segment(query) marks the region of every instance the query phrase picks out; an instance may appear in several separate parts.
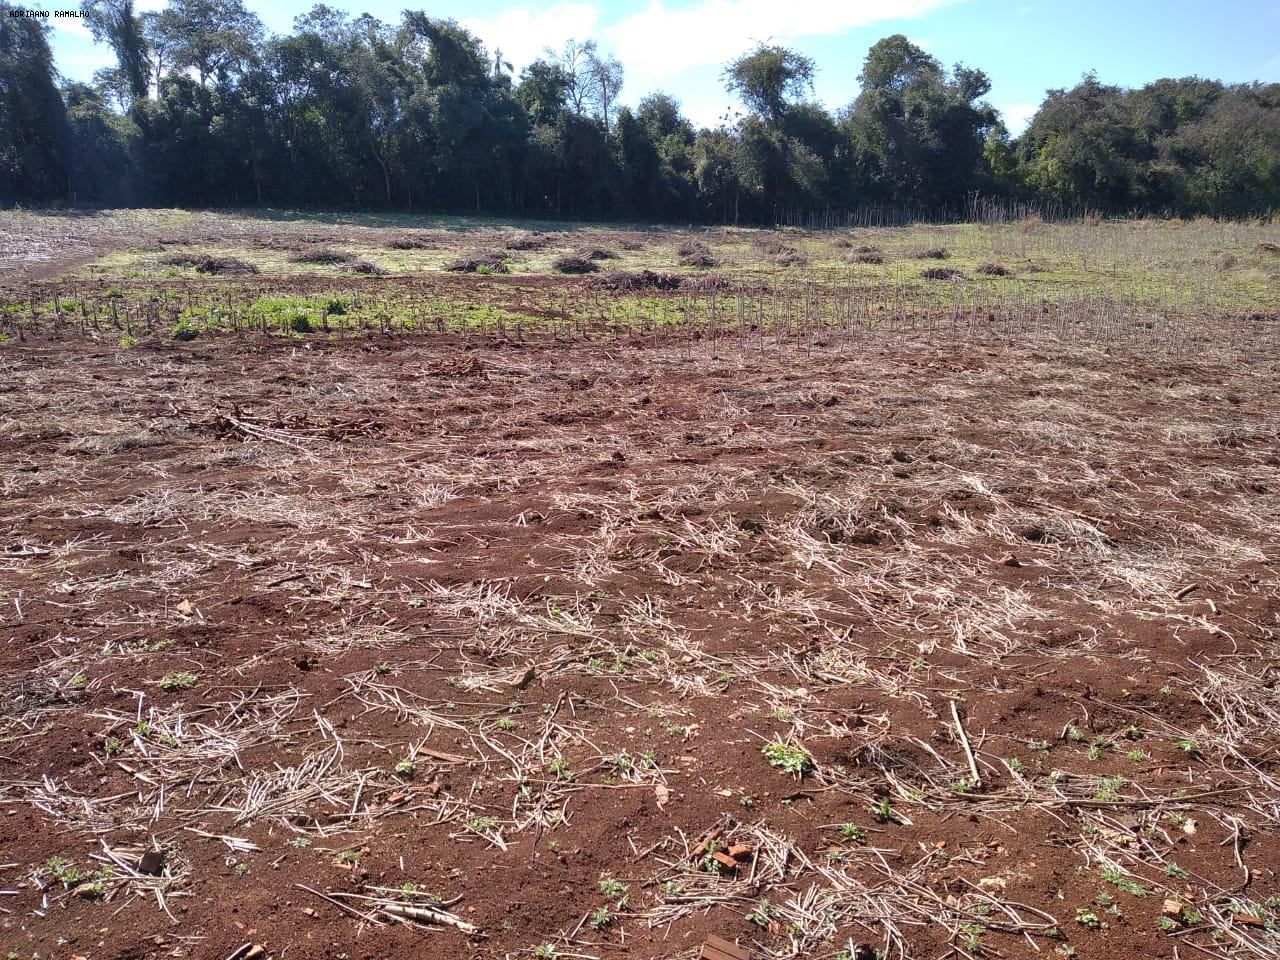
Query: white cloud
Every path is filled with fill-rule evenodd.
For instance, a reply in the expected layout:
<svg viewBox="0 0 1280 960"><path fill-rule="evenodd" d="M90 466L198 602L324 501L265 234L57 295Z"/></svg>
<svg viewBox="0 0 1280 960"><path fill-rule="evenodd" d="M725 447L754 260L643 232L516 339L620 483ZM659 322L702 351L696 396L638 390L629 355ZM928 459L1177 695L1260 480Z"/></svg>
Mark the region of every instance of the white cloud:
<svg viewBox="0 0 1280 960"><path fill-rule="evenodd" d="M1038 109L1036 104L1019 103L1003 105L998 108L1011 135L1017 136L1023 132Z"/></svg>
<svg viewBox="0 0 1280 960"><path fill-rule="evenodd" d="M603 34L628 71L628 86L649 87L662 85L663 81L691 67L723 64L760 42L791 42L804 37L836 35L883 20L917 17L955 0L699 0L691 5L674 7L661 0L651 0L647 8L605 29Z"/></svg>
<svg viewBox="0 0 1280 960"><path fill-rule="evenodd" d="M570 38L586 41L597 31L597 11L591 4L571 2L561 2L537 11L526 7L513 7L493 16L464 19L461 24L481 39L492 56L500 49L503 59L512 63L517 73L540 56L546 45L558 49Z"/></svg>

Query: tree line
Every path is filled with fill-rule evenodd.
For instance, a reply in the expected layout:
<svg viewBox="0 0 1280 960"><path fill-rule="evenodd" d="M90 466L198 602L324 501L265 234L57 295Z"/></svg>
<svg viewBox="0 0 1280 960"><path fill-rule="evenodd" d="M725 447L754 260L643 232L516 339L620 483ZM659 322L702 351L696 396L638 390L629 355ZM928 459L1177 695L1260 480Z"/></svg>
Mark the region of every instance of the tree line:
<svg viewBox="0 0 1280 960"><path fill-rule="evenodd" d="M1137 213L1246 217L1280 211L1280 84L1227 84L1198 78L1161 79L1135 90L1106 85L1090 74L1073 88L1050 91L1024 133L1013 138L985 98L991 85L982 70L959 65L949 70L900 34L878 41L867 54L856 97L834 114L813 100L814 61L785 46L762 44L726 65L722 79L745 108L712 128L695 128L671 96L651 92L633 108L621 104L623 66L588 40L551 51L515 75L512 65L455 22L407 10L397 25L317 5L285 36L271 36L240 0L173 0L161 11L138 13L131 0L88 0L82 10L93 37L113 50L115 65L97 72L92 83L61 82L42 20L10 16L11 0L0 0L0 205L281 206L467 212L564 218L770 223L783 211L852 210L874 205L900 205L923 211L955 210L977 195L1118 215Z"/></svg>

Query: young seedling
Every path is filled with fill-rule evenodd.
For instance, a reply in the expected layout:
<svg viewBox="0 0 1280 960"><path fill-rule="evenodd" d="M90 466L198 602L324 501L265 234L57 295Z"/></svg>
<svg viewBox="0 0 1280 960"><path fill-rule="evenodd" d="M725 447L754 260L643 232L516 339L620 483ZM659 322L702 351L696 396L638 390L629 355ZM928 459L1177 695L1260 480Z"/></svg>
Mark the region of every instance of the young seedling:
<svg viewBox="0 0 1280 960"><path fill-rule="evenodd" d="M746 915L746 920L766 930L774 920L778 911L767 898L761 898L757 903L753 911Z"/></svg>
<svg viewBox="0 0 1280 960"><path fill-rule="evenodd" d="M176 671L165 674L159 682L161 688L167 692L175 692L188 690L195 686L198 680L196 675L187 671Z"/></svg>
<svg viewBox="0 0 1280 960"><path fill-rule="evenodd" d="M871 805L868 809L878 822L885 823L897 823L909 826L910 821L892 807L891 799L886 796L876 803Z"/></svg>
<svg viewBox="0 0 1280 960"><path fill-rule="evenodd" d="M839 830L840 836L847 841L860 842L864 839L864 833L861 827L852 823L845 823L840 825Z"/></svg>
<svg viewBox="0 0 1280 960"><path fill-rule="evenodd" d="M812 757L804 748L779 741L775 741L765 745L762 749L762 753L770 765L787 773L800 777L809 771L813 765Z"/></svg>
<svg viewBox="0 0 1280 960"><path fill-rule="evenodd" d="M1105 802L1117 802L1121 796L1120 792L1125 786L1127 782L1124 777L1102 777L1097 780L1093 799Z"/></svg>
<svg viewBox="0 0 1280 960"><path fill-rule="evenodd" d="M1075 917L1078 924L1092 930L1097 930L1101 928L1102 924L1100 917L1093 911L1087 908L1077 908Z"/></svg>
<svg viewBox="0 0 1280 960"><path fill-rule="evenodd" d="M567 758L559 757L554 760L548 767L549 772L559 779L567 782L573 780L575 775L571 768Z"/></svg>
<svg viewBox="0 0 1280 960"><path fill-rule="evenodd" d="M1123 892L1128 893L1136 897L1144 897L1150 892L1145 886L1125 874L1117 868L1108 867L1102 869L1101 875L1104 880Z"/></svg>
<svg viewBox="0 0 1280 960"><path fill-rule="evenodd" d="M611 876L605 876L599 882L600 891L607 896L616 899L622 898L627 894L629 887L619 880Z"/></svg>
<svg viewBox="0 0 1280 960"><path fill-rule="evenodd" d="M973 955L982 955L983 951L980 936L985 932L985 928L981 924L971 923L961 924L961 939L965 949Z"/></svg>
<svg viewBox="0 0 1280 960"><path fill-rule="evenodd" d="M487 816L473 815L467 819L467 828L471 831L482 836L486 836L494 832L499 827L499 822L498 818L491 816Z"/></svg>

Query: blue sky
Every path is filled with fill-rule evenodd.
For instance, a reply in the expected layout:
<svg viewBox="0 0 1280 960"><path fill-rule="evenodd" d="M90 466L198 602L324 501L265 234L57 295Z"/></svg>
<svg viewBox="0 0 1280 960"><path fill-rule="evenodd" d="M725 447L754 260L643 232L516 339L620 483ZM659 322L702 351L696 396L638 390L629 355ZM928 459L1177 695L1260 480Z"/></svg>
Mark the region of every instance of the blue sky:
<svg viewBox="0 0 1280 960"><path fill-rule="evenodd" d="M857 94L857 77L868 46L887 34L902 32L948 66L958 62L984 69L993 81L989 101L1002 111L1012 131L1019 132L1047 89L1073 85L1086 71L1095 70L1102 81L1133 87L1158 77L1196 75L1231 81L1280 81L1280 0L1011 0L627 0L534 2L521 0L331 0L329 5L395 22L406 7L460 20L519 69L548 44L559 47L565 39L593 37L627 67L623 101L633 103L650 90L662 89L678 98L694 122L712 124L734 105L719 81L722 64L758 41L782 42L799 49L817 61L816 96L834 110ZM70 78L87 79L111 58L108 50L91 42L83 26L54 20L53 43L59 69ZM310 7L315 0L245 0L271 31L288 32L295 15ZM162 8L165 0L134 0L140 10Z"/></svg>

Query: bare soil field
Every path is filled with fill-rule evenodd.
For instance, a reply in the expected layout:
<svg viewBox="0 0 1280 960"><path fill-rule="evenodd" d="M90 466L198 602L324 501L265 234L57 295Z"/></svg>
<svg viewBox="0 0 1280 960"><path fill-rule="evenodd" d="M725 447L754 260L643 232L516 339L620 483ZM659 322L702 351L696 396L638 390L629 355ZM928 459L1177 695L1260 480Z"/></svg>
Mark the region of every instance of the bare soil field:
<svg viewBox="0 0 1280 960"><path fill-rule="evenodd" d="M1178 312L1102 282L1053 234L1012 279L967 268L940 299L917 281L814 273L819 243L848 253L867 238L791 237L809 267L728 259L778 238L614 232L614 247L703 243L720 267L669 268L679 277L728 276L729 282L634 290L625 279L663 265L634 259L611 282L530 269L497 276L402 264L396 274L334 277L332 265L255 263L258 273L161 277L86 237L94 261L44 242L3 280L12 305L0 354L0 730L0 945L15 958L695 958L715 935L760 958L989 957L1280 957L1280 360L1268 260L1250 278L1183 286ZM889 264L848 264L851 270L897 270L923 238L906 233L877 240ZM216 255L247 259L288 232L266 227ZM1198 245L1159 269L1221 252Z"/></svg>

